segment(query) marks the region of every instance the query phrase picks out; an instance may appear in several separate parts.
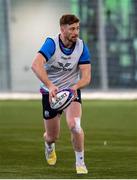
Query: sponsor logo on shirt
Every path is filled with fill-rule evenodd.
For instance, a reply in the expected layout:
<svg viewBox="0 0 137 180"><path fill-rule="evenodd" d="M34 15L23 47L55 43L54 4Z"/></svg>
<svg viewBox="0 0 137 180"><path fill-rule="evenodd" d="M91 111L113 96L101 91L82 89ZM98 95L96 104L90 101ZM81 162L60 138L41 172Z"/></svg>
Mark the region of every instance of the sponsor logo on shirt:
<svg viewBox="0 0 137 180"><path fill-rule="evenodd" d="M74 68L69 68L71 64L72 63L66 63L64 64L60 62L58 62L58 66L56 66L52 65L51 68L52 68L65 71L70 71Z"/></svg>
<svg viewBox="0 0 137 180"><path fill-rule="evenodd" d="M66 60L67 60L71 59L70 55L69 57L61 56L61 59Z"/></svg>

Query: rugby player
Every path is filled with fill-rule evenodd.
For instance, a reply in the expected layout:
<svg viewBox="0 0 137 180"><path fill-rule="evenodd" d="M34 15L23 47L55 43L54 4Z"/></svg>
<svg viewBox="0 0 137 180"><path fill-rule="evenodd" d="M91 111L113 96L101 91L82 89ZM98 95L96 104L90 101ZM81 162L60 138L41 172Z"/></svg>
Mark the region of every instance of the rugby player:
<svg viewBox="0 0 137 180"><path fill-rule="evenodd" d="M71 103L64 111L69 130L71 134L72 144L74 149L76 160L76 174L87 174L88 172L84 159L84 133L81 124L82 109L81 104L81 93L80 89L88 85L91 81L91 71L90 54L87 45L79 38L80 22L79 18L72 14L64 14L60 19L60 33L53 38L49 37L47 38L35 57L32 64L32 69L41 82L40 91L42 93L42 97L43 115L45 131L44 135L45 145L45 151L46 159L49 165L55 165L57 158L55 150L55 143L59 136L60 130L60 120L62 111L58 111L51 109L49 102L52 97L55 97L57 92L62 89L66 88L70 88L74 91L75 97Z"/></svg>

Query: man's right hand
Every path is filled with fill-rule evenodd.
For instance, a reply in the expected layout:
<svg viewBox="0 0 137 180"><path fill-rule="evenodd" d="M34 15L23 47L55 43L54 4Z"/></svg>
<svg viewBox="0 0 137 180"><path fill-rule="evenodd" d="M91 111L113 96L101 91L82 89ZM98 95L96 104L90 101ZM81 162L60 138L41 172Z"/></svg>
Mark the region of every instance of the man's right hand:
<svg viewBox="0 0 137 180"><path fill-rule="evenodd" d="M51 99L56 97L56 93L58 92L59 88L53 84L51 86L50 84L49 91L49 99L51 102Z"/></svg>

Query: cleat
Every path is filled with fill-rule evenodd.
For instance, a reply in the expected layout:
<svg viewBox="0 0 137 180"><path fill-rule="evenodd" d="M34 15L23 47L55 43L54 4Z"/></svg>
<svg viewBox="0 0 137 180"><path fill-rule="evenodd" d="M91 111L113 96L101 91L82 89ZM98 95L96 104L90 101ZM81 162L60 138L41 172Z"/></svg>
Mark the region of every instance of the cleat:
<svg viewBox="0 0 137 180"><path fill-rule="evenodd" d="M49 154L49 151L46 157L47 161L47 163L50 165L55 165L56 163L56 155L55 150L52 150Z"/></svg>
<svg viewBox="0 0 137 180"><path fill-rule="evenodd" d="M51 150L47 150L47 148L45 149L45 153L46 159L48 164L51 165L51 166L56 164L57 157L56 156L55 148L51 148Z"/></svg>
<svg viewBox="0 0 137 180"><path fill-rule="evenodd" d="M77 174L87 174L88 172L88 171L85 165L76 165L76 170Z"/></svg>

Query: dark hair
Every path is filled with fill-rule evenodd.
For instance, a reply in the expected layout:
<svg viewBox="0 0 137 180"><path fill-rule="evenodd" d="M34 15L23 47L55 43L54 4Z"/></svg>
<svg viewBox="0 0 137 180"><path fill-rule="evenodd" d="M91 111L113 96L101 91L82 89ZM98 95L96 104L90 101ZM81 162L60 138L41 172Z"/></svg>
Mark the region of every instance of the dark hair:
<svg viewBox="0 0 137 180"><path fill-rule="evenodd" d="M68 25L66 24L70 25L74 23L78 23L80 21L79 18L72 14L64 14L60 19L60 26L63 25Z"/></svg>

